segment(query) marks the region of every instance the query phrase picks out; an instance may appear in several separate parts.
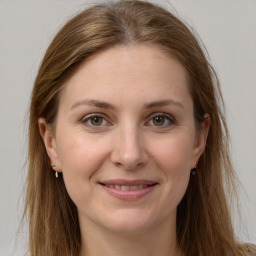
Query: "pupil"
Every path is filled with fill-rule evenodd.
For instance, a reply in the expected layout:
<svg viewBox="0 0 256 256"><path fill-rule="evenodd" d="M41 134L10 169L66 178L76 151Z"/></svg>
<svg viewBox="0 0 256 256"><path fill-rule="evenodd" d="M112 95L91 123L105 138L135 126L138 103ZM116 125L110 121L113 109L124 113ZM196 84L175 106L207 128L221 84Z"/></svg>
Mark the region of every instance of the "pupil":
<svg viewBox="0 0 256 256"><path fill-rule="evenodd" d="M96 126L97 126L101 125L102 121L102 118L100 117L93 117L92 120L92 124Z"/></svg>
<svg viewBox="0 0 256 256"><path fill-rule="evenodd" d="M164 117L163 117L157 116L159 117L155 117L154 120L154 124L159 126L164 124Z"/></svg>

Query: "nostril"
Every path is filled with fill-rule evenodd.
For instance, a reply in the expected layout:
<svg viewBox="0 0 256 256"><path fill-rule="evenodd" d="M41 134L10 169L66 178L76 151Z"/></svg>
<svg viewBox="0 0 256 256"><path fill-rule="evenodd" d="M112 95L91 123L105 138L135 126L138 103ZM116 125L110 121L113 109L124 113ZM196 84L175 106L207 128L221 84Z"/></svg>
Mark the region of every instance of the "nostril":
<svg viewBox="0 0 256 256"><path fill-rule="evenodd" d="M132 170L142 166L148 161L148 156L143 146L142 148L142 143L134 142L128 141L130 142L124 143L126 142L122 140L117 143L117 148L114 149L111 153L111 162L116 166L121 167L127 170ZM135 139L130 139L133 140Z"/></svg>

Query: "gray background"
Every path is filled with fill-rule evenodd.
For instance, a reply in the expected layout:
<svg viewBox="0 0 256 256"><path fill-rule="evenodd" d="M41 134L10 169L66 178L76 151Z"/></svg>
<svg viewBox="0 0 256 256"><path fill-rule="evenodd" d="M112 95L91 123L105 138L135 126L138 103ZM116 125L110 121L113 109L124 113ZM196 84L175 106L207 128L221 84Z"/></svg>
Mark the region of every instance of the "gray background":
<svg viewBox="0 0 256 256"><path fill-rule="evenodd" d="M93 3L93 1L55 1L21 1L6 1L0 0L0 201L1 205L0 218L0 255L11 255L16 238L17 246L14 255L21 255L22 249L22 242L26 240L26 229L18 231L24 200L22 193L26 171L24 166L26 159L26 131L27 121L26 116L31 89L38 67L46 48L56 32L68 17L80 10L88 3ZM233 161L242 186L239 191L241 203L242 216L240 220L235 210L233 214L237 235L241 240L256 243L256 105L256 0L224 0L220 1L200 0L191 0L169 1L158 1L167 4L171 9L176 9L182 19L195 28L208 50L213 65L216 69L220 79L227 109L228 124L231 132Z"/></svg>

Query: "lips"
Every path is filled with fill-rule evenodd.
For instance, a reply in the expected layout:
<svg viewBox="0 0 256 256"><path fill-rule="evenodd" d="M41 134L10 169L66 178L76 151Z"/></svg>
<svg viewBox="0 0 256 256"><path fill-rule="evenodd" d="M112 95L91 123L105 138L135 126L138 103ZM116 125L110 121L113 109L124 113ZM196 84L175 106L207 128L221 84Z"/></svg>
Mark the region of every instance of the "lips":
<svg viewBox="0 0 256 256"><path fill-rule="evenodd" d="M113 196L119 199L126 200L135 200L143 197L152 192L158 183L154 181L148 180L128 180L116 179L114 180L110 180L99 182L99 183L104 189L106 191L112 196Z"/></svg>
<svg viewBox="0 0 256 256"><path fill-rule="evenodd" d="M129 190L137 190L142 189L148 187L148 185L144 185L140 184L142 185L136 185L132 186L120 185L122 186L118 185L104 185L107 186L109 188L114 188L116 189L125 191L126 189L126 191Z"/></svg>

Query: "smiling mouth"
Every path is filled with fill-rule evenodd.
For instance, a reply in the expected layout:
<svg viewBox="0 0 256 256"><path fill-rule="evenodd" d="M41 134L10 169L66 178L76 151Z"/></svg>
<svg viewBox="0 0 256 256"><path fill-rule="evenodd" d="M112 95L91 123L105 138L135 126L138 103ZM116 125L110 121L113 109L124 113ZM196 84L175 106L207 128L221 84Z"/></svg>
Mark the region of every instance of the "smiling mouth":
<svg viewBox="0 0 256 256"><path fill-rule="evenodd" d="M132 191L138 190L142 190L142 189L156 185L157 184L147 185L143 184L137 185L128 186L126 185L122 185L106 184L100 183L100 184L109 188L113 188L118 190L127 191L131 190Z"/></svg>
<svg viewBox="0 0 256 256"><path fill-rule="evenodd" d="M136 180L132 181L122 180L111 180L104 182L100 182L97 184L101 185L104 190L110 195L118 199L123 200L137 200L146 196L154 191L158 184L152 181L144 180Z"/></svg>

